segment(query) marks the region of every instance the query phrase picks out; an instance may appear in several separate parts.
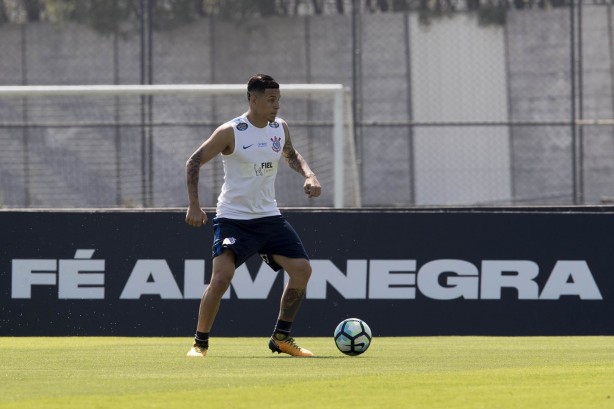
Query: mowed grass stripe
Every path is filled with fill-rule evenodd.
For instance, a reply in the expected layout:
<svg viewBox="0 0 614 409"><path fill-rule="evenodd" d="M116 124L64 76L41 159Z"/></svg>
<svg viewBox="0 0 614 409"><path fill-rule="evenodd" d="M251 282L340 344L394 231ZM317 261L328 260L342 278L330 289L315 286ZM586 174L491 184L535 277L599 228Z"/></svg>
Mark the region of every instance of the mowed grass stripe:
<svg viewBox="0 0 614 409"><path fill-rule="evenodd" d="M255 408L276 405L290 405L296 408L382 407L457 408L587 408L614 407L614 337L375 337L371 348L361 357L346 357L336 350L332 338L298 338L299 343L314 351L319 357L310 359L298 359L269 353L266 338L213 338L209 355L204 360L184 357L190 345L190 338L118 338L114 337L22 338L0 338L0 408L102 407L127 408L183 407L190 405L204 405L211 407Z"/></svg>

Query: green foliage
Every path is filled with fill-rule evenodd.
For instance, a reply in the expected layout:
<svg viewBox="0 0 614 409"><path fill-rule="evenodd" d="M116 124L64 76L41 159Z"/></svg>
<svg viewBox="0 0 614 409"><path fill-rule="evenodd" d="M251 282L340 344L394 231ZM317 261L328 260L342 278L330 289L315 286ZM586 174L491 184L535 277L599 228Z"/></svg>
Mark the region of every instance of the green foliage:
<svg viewBox="0 0 614 409"><path fill-rule="evenodd" d="M58 24L73 22L90 26L96 31L106 34L117 32L129 34L139 29L140 19L151 16L152 26L155 30L166 30L178 27L208 16L217 16L224 19L243 18L253 16L268 16L277 15L281 12L276 0L26 0L22 3L0 0L0 22L9 21L9 14L17 15L25 15L25 22L40 21L47 21ZM8 13L9 8L14 13ZM288 14L287 9L283 14Z"/></svg>
<svg viewBox="0 0 614 409"><path fill-rule="evenodd" d="M97 31L104 33L120 32L127 33L138 29L142 16L151 15L153 28L157 30L172 29L206 17L214 16L223 19L241 19L252 17L285 16L301 13L320 15L326 13L351 14L355 6L360 13L375 13L418 12L421 23L428 24L439 18L452 16L458 13L465 12L476 13L480 25L505 24L507 10L548 9L570 6L572 0L356 0L349 3L339 0L331 1L330 5L325 11L324 0L21 0L0 0L0 23L8 21L18 22L41 21L49 21L60 24L71 21L88 25ZM594 4L598 5L613 4L614 0L583 0L585 5Z"/></svg>
<svg viewBox="0 0 614 409"><path fill-rule="evenodd" d="M501 4L488 4L487 6L481 7L477 10L478 18L478 23L483 26L494 25L504 25L506 21L507 7Z"/></svg>
<svg viewBox="0 0 614 409"><path fill-rule="evenodd" d="M106 34L117 32L121 34L129 34L133 32L137 26L139 11L138 6L138 2L133 0L114 0L110 1L94 0L45 0L47 10L54 10L57 17L57 21L72 21L90 26L97 31Z"/></svg>

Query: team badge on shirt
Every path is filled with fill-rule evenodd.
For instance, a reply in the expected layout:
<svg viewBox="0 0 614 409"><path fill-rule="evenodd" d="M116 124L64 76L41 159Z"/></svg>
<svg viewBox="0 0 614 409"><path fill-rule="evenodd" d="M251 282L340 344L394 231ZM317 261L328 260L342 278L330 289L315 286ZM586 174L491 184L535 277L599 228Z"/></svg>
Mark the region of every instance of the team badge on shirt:
<svg viewBox="0 0 614 409"><path fill-rule="evenodd" d="M238 129L236 130L242 131L246 130L248 128L248 124L244 122L239 122L236 127Z"/></svg>
<svg viewBox="0 0 614 409"><path fill-rule="evenodd" d="M279 126L280 125L276 122L271 122L270 121L269 126L273 128L278 128Z"/></svg>
<svg viewBox="0 0 614 409"><path fill-rule="evenodd" d="M280 144L281 138L279 137L274 136L271 140L273 142L272 147L273 151L275 152L279 152L281 149L281 142Z"/></svg>

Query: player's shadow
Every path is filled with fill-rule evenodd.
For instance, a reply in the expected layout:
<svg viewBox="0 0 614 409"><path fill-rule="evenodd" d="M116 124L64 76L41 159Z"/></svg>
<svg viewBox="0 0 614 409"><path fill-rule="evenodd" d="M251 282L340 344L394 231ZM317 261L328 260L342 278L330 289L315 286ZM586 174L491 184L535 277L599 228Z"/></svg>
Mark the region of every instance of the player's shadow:
<svg viewBox="0 0 614 409"><path fill-rule="evenodd" d="M346 356L339 356L335 355L323 356L304 357L282 356L243 356L239 355L231 356L218 356L218 357L207 355L206 359L212 358L235 359L293 359L302 360L325 359L346 359L352 357Z"/></svg>
<svg viewBox="0 0 614 409"><path fill-rule="evenodd" d="M319 356L307 357L303 357L283 356L272 356L266 357L264 358L271 359L303 359L307 360L318 359L335 359L346 358L343 356L325 356L317 355Z"/></svg>

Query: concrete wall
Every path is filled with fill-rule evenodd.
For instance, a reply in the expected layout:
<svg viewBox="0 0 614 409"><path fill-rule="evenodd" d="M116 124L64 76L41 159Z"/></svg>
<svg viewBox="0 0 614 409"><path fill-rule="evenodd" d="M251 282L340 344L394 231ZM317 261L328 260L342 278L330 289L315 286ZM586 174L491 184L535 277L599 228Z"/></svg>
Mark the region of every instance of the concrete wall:
<svg viewBox="0 0 614 409"><path fill-rule="evenodd" d="M464 15L433 21L430 26L421 26L414 15L382 14L362 15L358 55L358 117L363 123L357 135L363 205L507 203L515 200L536 203L570 203L572 199L572 128L567 125L500 127L410 127L397 125L407 121L570 121L571 89L568 9L509 12L506 27L480 27L474 18ZM351 22L350 16L320 16L245 20L238 22L205 20L168 32L154 32L153 78L155 83L243 83L255 72L272 72L281 83L342 83L349 87L353 85ZM14 25L0 25L0 84L81 84L140 83L139 39L135 37L119 37L115 54L113 37L98 35L85 27L73 25L57 27L44 24L28 24L24 30ZM95 149L74 149L92 130L65 132L40 129L41 144L30 146L33 168L30 176L44 180L43 176L52 175L47 183L37 184L37 206L107 206L115 204L114 168L99 163L88 178L76 181L67 159L76 157L81 164L96 164L95 154L114 155L113 131L107 130L97 135ZM586 7L583 13L583 109L585 117L613 118L609 7ZM155 206L183 206L185 199L182 167L186 157L214 128L154 130ZM295 143L332 188L329 127L309 128L299 124L330 119L330 102L313 100L309 103L285 99L281 116L295 124ZM585 198L591 204L613 194L614 148L613 127L584 127L579 136L584 138L583 161ZM23 136L20 129L0 128L0 188L3 206L23 206ZM196 104L178 104L173 99L155 102L154 118L188 118L220 123L244 111L245 100L233 98L212 98ZM139 184L138 130L122 130L123 151L121 184L124 192ZM290 171L280 173L278 196L281 205L294 206L330 205L333 198L329 188L319 203L297 196L296 176ZM214 165L204 174L207 203L213 205L222 177ZM20 120L24 115L19 105L0 100L0 122ZM29 111L31 121L50 113L52 106ZM64 191L59 200L50 199L44 189L58 191L60 185ZM137 193L124 197L124 204L140 205ZM139 111L122 107L121 117L138 117ZM60 114L81 117L88 114L67 108ZM79 185L97 187L96 193L80 190Z"/></svg>

